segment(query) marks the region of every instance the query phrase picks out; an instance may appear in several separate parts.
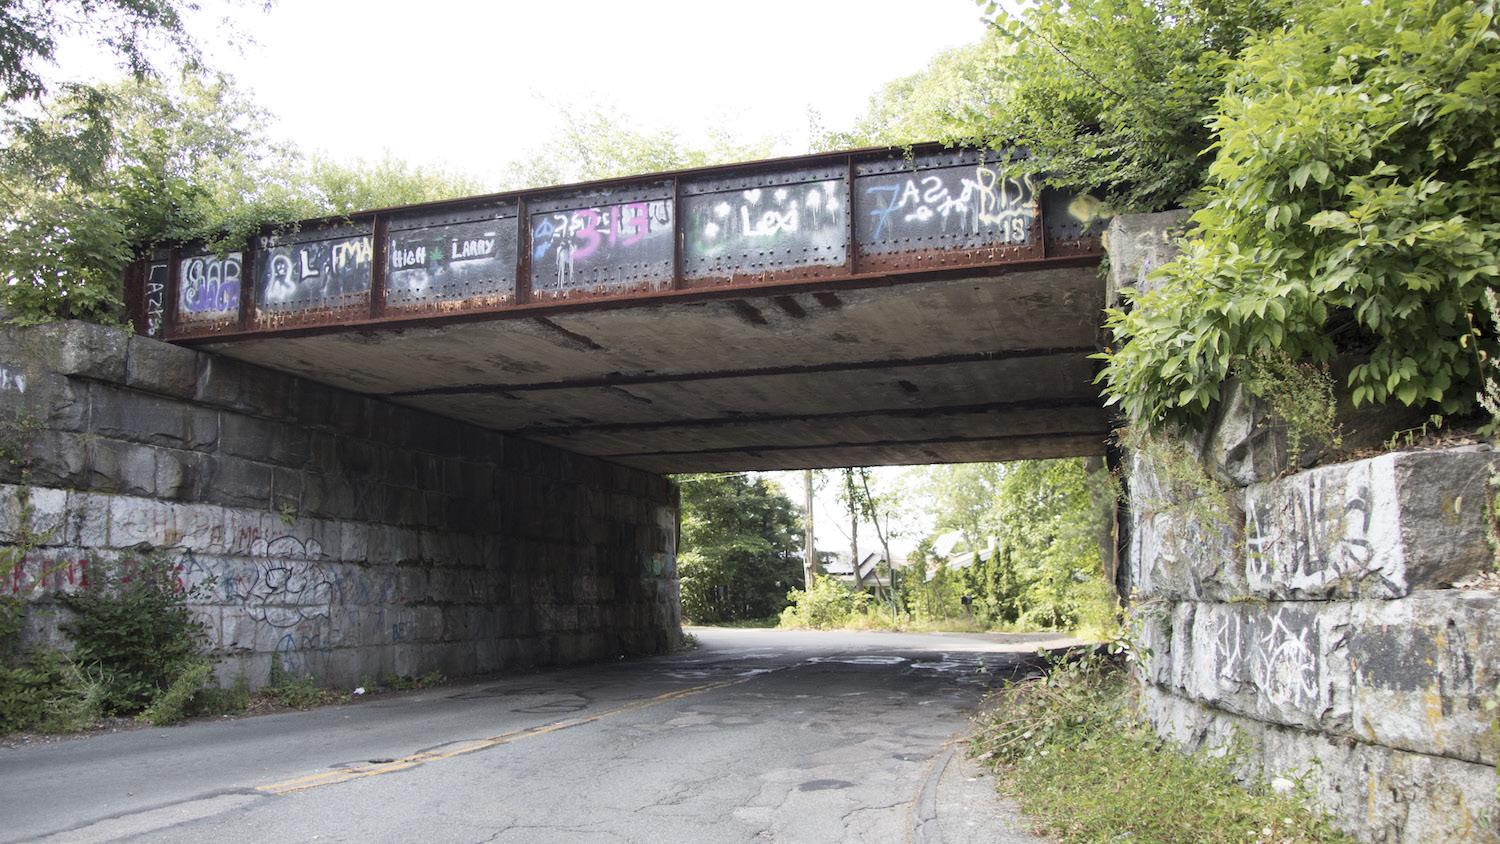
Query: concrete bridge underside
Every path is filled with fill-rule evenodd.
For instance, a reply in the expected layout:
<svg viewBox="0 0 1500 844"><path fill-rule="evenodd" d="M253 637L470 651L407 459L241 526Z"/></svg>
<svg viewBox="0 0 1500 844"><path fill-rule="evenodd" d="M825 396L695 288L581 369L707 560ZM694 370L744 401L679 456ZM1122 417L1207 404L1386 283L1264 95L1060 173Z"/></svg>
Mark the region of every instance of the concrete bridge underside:
<svg viewBox="0 0 1500 844"><path fill-rule="evenodd" d="M399 403L654 472L713 471L1000 460L1101 453L1107 428L1090 362L1103 295L1096 268L1068 268L874 288L641 306L449 325L264 338L206 345L209 350L358 392L387 396Z"/></svg>
<svg viewBox="0 0 1500 844"><path fill-rule="evenodd" d="M1093 379L1103 288L1096 221L1081 198L1062 196L966 153L932 151L912 158L880 151L795 159L370 213L364 218L304 223L300 236L264 236L230 264L187 246L160 257L148 270L163 281L156 307L167 339L568 450L659 473L1001 460L1101 454L1108 426ZM161 331L151 320L147 268L140 267L134 292L138 327ZM501 253L483 277L473 268Z"/></svg>

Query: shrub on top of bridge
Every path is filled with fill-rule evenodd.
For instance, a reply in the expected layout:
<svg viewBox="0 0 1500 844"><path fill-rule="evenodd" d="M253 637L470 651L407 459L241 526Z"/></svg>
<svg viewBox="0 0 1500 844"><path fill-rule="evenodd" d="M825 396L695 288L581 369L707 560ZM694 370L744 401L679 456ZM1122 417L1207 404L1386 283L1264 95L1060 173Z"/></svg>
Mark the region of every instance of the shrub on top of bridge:
<svg viewBox="0 0 1500 844"><path fill-rule="evenodd" d="M1030 165L1056 185L1099 192L1116 211L1151 211L1195 202L1209 160L1201 154L1213 141L1207 125L1222 87L1226 63L1239 55L1249 35L1279 26L1290 0L1041 0L1015 15L993 0L976 0L1011 55L994 57L991 51L976 51L982 73L992 80L988 98L958 101L948 122L953 139L1000 148L1023 147L1030 151Z"/></svg>
<svg viewBox="0 0 1500 844"><path fill-rule="evenodd" d="M1108 315L1115 342L1102 375L1108 394L1136 422L1157 429L1200 426L1238 362L1279 351L1296 360L1323 363L1345 355L1357 361L1345 384L1355 405L1398 402L1452 415L1474 411L1496 347L1497 318L1485 296L1500 279L1500 44L1495 3L1457 0L1342 0L1293 4L1288 27L1253 36L1232 65L1211 124L1216 144L1203 207L1193 216L1198 229L1180 257L1159 269L1149 290L1127 294L1131 306Z"/></svg>

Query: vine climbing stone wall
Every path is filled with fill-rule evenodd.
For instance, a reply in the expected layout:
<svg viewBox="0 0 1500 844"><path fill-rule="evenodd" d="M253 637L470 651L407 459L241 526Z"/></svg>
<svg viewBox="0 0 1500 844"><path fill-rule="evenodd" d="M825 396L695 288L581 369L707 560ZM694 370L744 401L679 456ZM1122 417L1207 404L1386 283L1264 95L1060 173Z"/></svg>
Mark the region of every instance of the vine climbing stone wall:
<svg viewBox="0 0 1500 844"><path fill-rule="evenodd" d="M1127 585L1144 657L1140 671L1144 711L1159 733L1189 747L1235 748L1244 771L1286 789L1300 782L1343 827L1365 842L1497 841L1500 816L1495 767L1500 744L1490 703L1500 694L1500 594L1483 586L1495 566L1491 485L1500 473L1500 456L1487 445L1391 452L1308 468L1287 465L1285 434L1251 396L1233 382L1208 431L1187 441L1142 447L1127 460L1129 497ZM1143 280L1153 264L1171 257L1170 232L1182 217L1153 215L1117 220L1110 241L1117 289ZM1378 420L1345 410L1346 446L1380 440Z"/></svg>
<svg viewBox="0 0 1500 844"><path fill-rule="evenodd" d="M0 416L28 460L32 548L1 580L7 593L32 595L31 636L59 639L53 594L82 585L91 562L164 550L180 561L183 582L209 583L209 599L194 608L206 622L226 681L242 673L255 685L265 682L273 659L330 684L354 685L387 674L464 674L662 651L680 634L676 573L677 493L666 479L225 359L83 322L0 330ZM22 541L19 466L0 466L0 544ZM17 430L16 419L33 419L32 430Z"/></svg>

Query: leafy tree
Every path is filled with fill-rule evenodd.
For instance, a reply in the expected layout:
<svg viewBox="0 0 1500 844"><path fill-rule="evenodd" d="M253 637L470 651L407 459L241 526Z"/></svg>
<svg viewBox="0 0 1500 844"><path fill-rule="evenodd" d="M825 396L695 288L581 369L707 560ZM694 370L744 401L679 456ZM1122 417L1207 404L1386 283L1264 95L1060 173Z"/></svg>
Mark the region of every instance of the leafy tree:
<svg viewBox="0 0 1500 844"><path fill-rule="evenodd" d="M897 581L901 604L919 622L957 618L963 614L962 598L964 587L961 576L949 570L935 554L933 548L933 537L922 538L908 557L909 568ZM926 576L930 568L932 572L931 580Z"/></svg>
<svg viewBox="0 0 1500 844"><path fill-rule="evenodd" d="M225 77L187 74L174 86L148 80L62 93L46 102L39 118L9 117L0 153L0 267L0 302L18 322L40 322L64 317L111 322L121 317L120 284L124 265L155 243L203 239L222 249L237 248L264 225L370 207L446 198L479 191L475 181L389 161L343 165L323 159L304 160L295 149L271 141L260 128L268 122L264 112Z"/></svg>
<svg viewBox="0 0 1500 844"><path fill-rule="evenodd" d="M1292 26L1253 36L1235 64L1211 125L1217 139L1206 205L1194 217L1200 235L1181 258L1161 269L1156 289L1132 296L1132 308L1109 316L1117 345L1103 373L1109 395L1135 420L1152 428L1201 424L1229 374L1244 360L1276 352L1321 363L1346 354L1358 361L1347 378L1355 404L1397 401L1453 414L1470 411L1484 383L1484 363L1498 352L1496 318L1485 302L1500 282L1500 215L1494 200L1500 181L1500 40L1493 4L1454 0L1343 0L1297 5Z"/></svg>
<svg viewBox="0 0 1500 844"><path fill-rule="evenodd" d="M774 615L788 605L787 592L803 583L801 521L795 505L766 479L742 474L680 476L682 533L678 566L684 615L697 621L708 622L762 618Z"/></svg>
<svg viewBox="0 0 1500 844"><path fill-rule="evenodd" d="M851 130L827 134L814 142L821 148L940 140L962 146L1028 149L1031 159L1021 167L1044 174L1051 183L1076 190L1101 192L1115 211L1156 210L1192 202L1204 182L1212 136L1207 126L1224 83L1227 61L1239 55L1249 34L1278 27L1291 0L1042 0L1012 14L997 3L980 0L990 27L977 43L940 54L921 73L887 84Z"/></svg>
<svg viewBox="0 0 1500 844"><path fill-rule="evenodd" d="M813 115L812 145L818 150L833 150L873 146L901 146L942 139L957 139L973 133L972 116L992 109L1004 93L1004 64L1015 50L997 31L986 34L976 43L944 51L933 58L923 71L887 83L870 98L865 111L851 128L838 131L823 131L817 116Z"/></svg>
<svg viewBox="0 0 1500 844"><path fill-rule="evenodd" d="M1104 580L1100 539L1104 514L1094 487L1101 479L1091 476L1080 459L1017 462L1007 464L994 503L992 518L997 528L998 545L995 553L966 572L970 587L996 621L1056 629L1074 628L1082 624L1109 627L1114 605L1111 587Z"/></svg>
<svg viewBox="0 0 1500 844"><path fill-rule="evenodd" d="M970 551L982 548L991 532L990 518L994 500L1002 477L1002 465L997 463L974 463L931 466L925 470L918 485L926 500L938 533L958 530Z"/></svg>
<svg viewBox="0 0 1500 844"><path fill-rule="evenodd" d="M153 46L165 46L190 65L196 65L200 54L185 28L184 14L200 9L195 0L6 0L0 7L0 102L8 103L39 98L49 91L41 66L54 64L59 39L70 36L85 38L112 53L136 80L144 80L156 71L151 54ZM77 92L82 86L69 82L63 86Z"/></svg>
<svg viewBox="0 0 1500 844"><path fill-rule="evenodd" d="M1206 125L1223 85L1226 61L1238 56L1250 34L1278 27L1290 0L1041 0L1019 14L1008 13L997 3L980 0L993 27L1015 50L998 63L993 100L968 108L956 138L999 147L1025 147L1031 154L1030 169L1047 174L1050 182L1080 190L1103 189L1106 201L1117 210L1154 210L1192 202L1203 182L1211 136Z"/></svg>
<svg viewBox="0 0 1500 844"><path fill-rule="evenodd" d="M329 213L338 214L483 194L489 189L485 183L470 175L448 170L418 166L387 155L372 161L360 159L344 162L317 155L311 156L304 166L305 189L310 193L309 200Z"/></svg>

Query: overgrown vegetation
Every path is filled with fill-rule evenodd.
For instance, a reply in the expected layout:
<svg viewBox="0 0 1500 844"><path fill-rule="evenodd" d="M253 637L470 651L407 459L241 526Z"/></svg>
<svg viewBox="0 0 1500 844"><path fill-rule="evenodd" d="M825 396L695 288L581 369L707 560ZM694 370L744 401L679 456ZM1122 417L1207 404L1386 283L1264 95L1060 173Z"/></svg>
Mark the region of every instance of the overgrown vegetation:
<svg viewBox="0 0 1500 844"><path fill-rule="evenodd" d="M1344 354L1356 359L1345 384L1355 405L1396 401L1452 415L1471 412L1485 384L1476 350L1493 355L1497 332L1485 293L1500 281L1500 220L1494 201L1500 157L1500 42L1493 4L1449 0L1342 0L1291 5L1289 25L1249 36L1215 104L1213 155L1196 232L1181 258L1162 267L1153 290L1130 295L1131 307L1108 317L1116 342L1103 373L1107 391L1139 425L1199 427L1237 364L1273 352L1321 366Z"/></svg>
<svg viewBox="0 0 1500 844"><path fill-rule="evenodd" d="M482 192L475 180L391 160L340 164L318 157L307 158L266 136L267 114L225 77L196 72L170 85L150 79L64 92L46 101L38 117L7 114L0 151L0 224L0 276L12 283L0 287L0 300L15 321L26 323L69 317L110 323L122 319L121 274L125 264L157 243L202 240L221 250L239 249L265 225L380 206L417 202Z"/></svg>
<svg viewBox="0 0 1500 844"><path fill-rule="evenodd" d="M509 165L495 184L442 169L416 166L388 157L379 160L342 162L303 153L266 132L275 120L229 79L194 66L170 83L149 75L105 86L66 86L25 112L9 109L0 123L0 281L0 303L15 322L32 323L71 318L108 323L123 321L122 274L125 265L158 244L202 242L219 251L239 250L266 227L288 227L302 219L479 194L498 187L519 187L622 175L765 155L769 143L741 143L723 136L703 150L682 146L671 131L633 132L618 114L602 108L576 113L565 110L562 135L544 149Z"/></svg>
<svg viewBox="0 0 1500 844"><path fill-rule="evenodd" d="M89 560L78 562L78 584L70 591L59 591L52 600L68 612L60 627L72 646L67 650L25 643L22 636L30 593L52 576L46 569L0 605L0 732L29 729L52 733L85 729L102 717L138 715L151 724L171 724L190 715L221 711L228 699L223 691L210 686L214 662L205 654L206 630L187 605L212 584L182 585L177 562L162 553L119 561Z"/></svg>
<svg viewBox="0 0 1500 844"><path fill-rule="evenodd" d="M812 589L792 589L787 596L790 605L781 612L779 626L789 628L826 629L871 626L869 619L874 599L870 593L849 588L833 578L817 574ZM878 609L873 614L883 616Z"/></svg>
<svg viewBox="0 0 1500 844"><path fill-rule="evenodd" d="M935 58L924 72L887 85L852 132L826 136L830 144L853 142L911 143L932 138L993 148L1024 147L1030 159L1015 166L1041 173L1052 184L1099 194L1112 212L1198 207L1185 255L1163 268L1150 292L1134 293L1108 320L1114 338L1101 381L1132 424L1158 434L1203 428L1230 375L1256 371L1260 389L1296 393L1309 384L1302 376L1338 362L1347 375L1334 396L1357 406L1399 403L1458 418L1483 408L1500 421L1500 387L1492 362L1500 346L1494 289L1500 279L1495 196L1500 85L1495 3L1460 0L1213 0L1044 0L1017 8L979 0L993 28L983 41ZM1304 422L1326 432L1327 422L1282 402L1295 447L1302 448ZM1273 374L1292 379L1283 387L1269 383Z"/></svg>
<svg viewBox="0 0 1500 844"><path fill-rule="evenodd" d="M1115 630L1118 608L1112 585L1104 581L1103 550L1107 541L1105 515L1114 496L1107 471L1088 472L1081 459L1007 463L994 504L993 533L996 539L995 552L966 572L974 595L973 610L977 617L1020 627L1063 630L1080 628L1100 636Z"/></svg>
<svg viewBox="0 0 1500 844"><path fill-rule="evenodd" d="M1001 789L1016 799L1029 817L1060 842L1146 841L1167 844L1224 841L1299 844L1352 841L1307 807L1300 794L1278 792L1259 780L1244 783L1236 776L1235 750L1221 748L1188 754L1162 743L1138 715L1131 681L1111 656L1095 652L1073 661L1060 659L1043 678L1010 684L995 694L979 717L970 752L996 768Z"/></svg>
<svg viewBox="0 0 1500 844"><path fill-rule="evenodd" d="M205 624L191 612L188 603L205 595L212 583L182 584L178 562L164 554L152 554L119 562L94 560L77 590L56 595L57 602L71 612L61 627L73 643L72 659L100 671L104 687L103 715L130 714L142 711L171 691L180 710L202 684L184 690L184 678L207 678L211 665L202 655L207 639ZM163 712L171 711L172 702L165 702Z"/></svg>
<svg viewBox="0 0 1500 844"><path fill-rule="evenodd" d="M1000 64L990 101L964 110L957 137L996 147L1021 147L1030 151L1029 169L1045 174L1051 183L1082 190L1100 190L1115 211L1148 211L1195 202L1208 161L1202 154L1213 140L1207 124L1222 88L1225 63L1239 57L1251 33L1267 31L1282 21L1289 0L1045 0L1028 6L1023 14L1009 14L998 3L980 1L996 31L1013 52Z"/></svg>
<svg viewBox="0 0 1500 844"><path fill-rule="evenodd" d="M899 505L915 509L925 499L937 530L960 534L962 551L943 558L934 551L934 536L926 537L892 575L894 598L890 603L831 578L819 578L813 590L793 589L780 623L784 627L879 629L1066 630L1104 639L1118 629L1118 601L1104 575L1103 549L1109 539L1105 517L1115 493L1107 472L1089 472L1081 459L931 467ZM953 558L964 557L961 567L949 567Z"/></svg>
<svg viewBox="0 0 1500 844"><path fill-rule="evenodd" d="M1206 525L1231 525L1236 517L1227 486L1212 476L1194 445L1192 437L1181 431L1153 431L1143 426L1132 426L1116 430L1115 435L1119 443L1130 451L1146 470L1139 476L1151 485L1137 485L1129 491L1135 505L1143 509L1183 508L1189 516Z"/></svg>
<svg viewBox="0 0 1500 844"><path fill-rule="evenodd" d="M309 674L292 671L285 666L281 658L277 656L272 661L267 685L260 692L261 696L278 706L299 709L307 709L327 703L338 702L345 699L344 695L321 688Z"/></svg>

